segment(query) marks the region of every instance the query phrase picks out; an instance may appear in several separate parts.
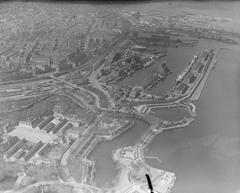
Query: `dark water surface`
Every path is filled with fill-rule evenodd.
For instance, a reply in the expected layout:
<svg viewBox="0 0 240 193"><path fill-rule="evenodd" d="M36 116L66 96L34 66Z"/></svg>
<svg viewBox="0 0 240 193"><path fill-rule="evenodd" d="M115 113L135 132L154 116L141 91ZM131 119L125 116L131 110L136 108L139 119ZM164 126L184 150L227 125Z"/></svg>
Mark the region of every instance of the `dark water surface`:
<svg viewBox="0 0 240 193"><path fill-rule="evenodd" d="M188 117L190 116L187 109L183 107L173 107L167 108L168 107L164 108L155 108L151 109L151 111L150 113L155 116L161 119L161 120L174 121L180 120L184 118L184 117Z"/></svg>
<svg viewBox="0 0 240 193"><path fill-rule="evenodd" d="M239 119L240 111L240 59L239 55L240 51L240 47L232 47L232 50L221 50L218 56L216 68L212 71L200 99L197 103L197 119L188 127L182 130L177 130L171 133L159 134L148 147L146 155L157 155L162 160L161 164L152 160L147 160L150 165L162 168L176 173L177 178L173 192L196 193L208 192L229 193L237 193L240 189L240 123ZM208 44L204 43L207 46L220 46L215 44Z"/></svg>
<svg viewBox="0 0 240 193"><path fill-rule="evenodd" d="M162 162L160 163L150 159L146 160L148 164L162 169L171 171L176 173L177 177L173 192L196 193L208 192L229 193L236 193L240 187L240 125L239 121L240 109L240 91L239 87L240 77L240 57L238 57L240 51L240 47L233 47L232 45L231 50L221 50L217 58L217 64L215 69L211 72L200 99L196 104L197 108L197 119L188 127L171 132L157 135L149 145L145 151L146 155L158 156ZM112 151L118 147L126 145L134 145L147 129L147 125L142 122L137 122L136 126L112 141L108 142L103 142L97 146L90 156L96 163L96 182L98 186L103 187L109 186L117 174L116 166L111 157ZM191 53L207 48L222 47L227 46L220 43L205 41L201 41L200 46L194 49ZM159 115L165 118L169 117L171 119L181 116L178 108L176 111L168 110L158 111ZM177 66L179 61L188 61L192 58L192 54L182 52L179 56L171 59Z"/></svg>
<svg viewBox="0 0 240 193"><path fill-rule="evenodd" d="M131 128L117 137L111 141L103 141L98 144L97 145L94 149L89 156L91 160L95 160L96 176L95 174L96 185L99 187L104 187L111 186L111 184L116 178L118 171L115 164L112 159L112 152L118 148L125 146L131 146L135 145L142 135L147 131L148 127L148 126L145 122L141 121L136 121L136 123L135 127Z"/></svg>
<svg viewBox="0 0 240 193"><path fill-rule="evenodd" d="M162 161L162 165L158 162L148 159L148 163L154 166L171 171L176 173L177 179L172 192L179 193L240 193L240 91L240 47L233 47L232 50L221 51L217 59L218 61L215 69L211 72L201 97L197 104L197 119L189 127L172 132L158 135L148 147L146 155L157 155ZM240 27L239 22L240 14L239 10L240 2L236 1L210 1L206 2L174 1L171 3L165 2L145 3L138 5L127 6L129 10L139 10L146 13L151 13L155 12L167 15L173 15L185 13L206 15L217 17L227 17L233 19L231 23L222 25L221 28L225 28L226 30L239 32ZM212 43L209 41L204 41L201 48L209 48L223 46L219 43ZM175 60L174 65L175 69L182 59L175 58L175 53L170 60ZM184 53L180 58L185 56ZM123 9L127 9L125 5Z"/></svg>
<svg viewBox="0 0 240 193"><path fill-rule="evenodd" d="M195 47L185 47L181 48L168 48L168 55L159 61L157 61L152 65L149 67L140 70L128 77L127 77L118 84L121 86L125 86L129 85L136 86L134 85L143 86L145 85L152 80L154 73L155 73L161 70L161 62L162 64L165 60L168 67L172 72L172 74L168 76L165 80L160 82L154 86L151 90L147 91L146 92L151 94L163 96L168 92L169 92L176 82L175 81L178 75L182 72L192 59L195 54L197 54L200 49L201 48Z"/></svg>

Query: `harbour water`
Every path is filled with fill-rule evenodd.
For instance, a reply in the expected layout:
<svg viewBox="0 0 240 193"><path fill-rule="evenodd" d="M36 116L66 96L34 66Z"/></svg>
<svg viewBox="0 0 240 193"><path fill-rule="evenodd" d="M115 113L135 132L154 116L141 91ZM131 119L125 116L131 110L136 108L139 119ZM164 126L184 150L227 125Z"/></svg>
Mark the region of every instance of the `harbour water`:
<svg viewBox="0 0 240 193"><path fill-rule="evenodd" d="M236 193L240 187L240 169L239 165L240 161L240 135L239 124L240 104L239 100L240 96L240 90L237 83L240 82L240 58L237 57L240 52L240 47L236 47L231 46L231 50L221 50L217 58L217 64L215 69L211 72L200 99L196 104L197 108L197 119L188 127L157 135L145 150L146 156L158 156L162 163L152 159L146 160L149 165L162 169L175 172L177 176L177 180L173 190L174 192L197 193L208 192L231 193ZM147 125L141 122L137 122L137 126L127 131L117 138L109 142L103 142L96 147L90 155L91 159L96 160L96 174L95 179L98 187L110 187L117 174L117 170L116 165L111 158L111 154L113 150L123 146L134 145L147 129ZM178 65L179 62L191 60L193 54L205 48L216 48L227 46L213 41L200 41L200 45L190 52L191 54L186 50L176 57L172 58L172 63ZM163 118L178 119L179 115L179 109L175 110L159 111L159 115Z"/></svg>
<svg viewBox="0 0 240 193"><path fill-rule="evenodd" d="M197 109L197 118L189 127L169 133L161 134L157 135L147 149L145 153L152 156L158 156L162 163L157 162L148 158L147 163L153 166L168 170L176 173L177 179L173 192L198 193L207 192L230 193L236 193L240 191L240 124L239 120L240 110L240 101L239 103L240 93L239 85L240 79L240 60L239 56L240 50L240 46L231 46L231 50L221 50L217 58L216 68L211 73L199 101L196 103ZM204 43L206 47L212 45ZM221 45L213 44L217 47Z"/></svg>
<svg viewBox="0 0 240 193"><path fill-rule="evenodd" d="M110 187L116 178L118 171L116 165L113 161L112 156L112 152L117 149L124 146L133 146L147 130L148 126L145 122L138 120L139 121L134 121L136 122L135 126L126 131L121 134L116 138L111 141L103 141L98 144L89 155L89 158L95 161L95 166L96 170L95 177L96 185L103 188ZM129 120L132 121L134 120Z"/></svg>
<svg viewBox="0 0 240 193"><path fill-rule="evenodd" d="M186 108L182 107L169 107L171 108L166 107L164 108L155 108L151 109L150 113L155 116L161 119L161 120L174 121L180 120L184 118L184 117L188 117L190 116Z"/></svg>
<svg viewBox="0 0 240 193"><path fill-rule="evenodd" d="M153 87L149 93L151 94L163 96L173 88L173 87L176 83L175 81L178 75L182 72L192 59L193 55L197 54L197 53L199 49L196 47L191 48L189 47L183 47L181 48L168 48L168 54L166 58L167 65L170 70L171 70L172 74L168 76L165 80L166 81L161 82L154 87Z"/></svg>
<svg viewBox="0 0 240 193"><path fill-rule="evenodd" d="M179 73L181 73L191 60L193 56L193 55L197 53L199 49L197 47L193 48L186 47L184 48L168 48L168 55L160 60L161 61L156 61L154 64L149 67L142 69L130 76L126 78L119 83L120 86L133 85L143 86L149 82L153 77L154 73L158 72L159 71L161 67L161 62L162 64L165 60L168 67L172 72L172 74L168 75L166 79L163 81L161 81L155 86L150 90L146 92L148 93L163 96L168 92L172 89L171 88L175 85L175 81ZM180 60L177 60L177 64L176 62L176 58L180 58Z"/></svg>
<svg viewBox="0 0 240 193"><path fill-rule="evenodd" d="M211 72L199 101L196 102L197 110L197 118L191 125L183 129L178 129L171 132L157 135L145 150L146 155L154 156L158 156L162 163L152 159L146 159L147 163L155 167L171 171L176 173L177 177L173 192L178 193L182 192L187 193L201 193L205 192L218 193L240 193L240 122L239 118L240 112L240 89L239 85L240 81L240 46L229 46L231 50L221 50L217 58L217 64L214 70ZM226 17L234 19L231 24L224 24L229 31L239 31L239 2L230 2L226 1L220 2L193 2L177 1L169 3L168 2L158 3L144 3L137 6L136 4L128 5L122 5L122 8L131 10L152 13L154 12L167 15L174 15L184 13L189 13L207 15L217 17ZM185 65L189 62L196 51L206 48L222 47L222 44L207 40L200 42L200 46L194 49L188 48L182 50L177 49L178 55L175 48L168 51L168 65L171 70L181 71L182 67L181 65ZM165 86L157 86L152 90L156 94L166 93L173 81L168 76ZM145 79L147 75L143 72L136 80L128 80L129 84L138 82ZM109 159L105 162L101 162L109 165L113 161ZM107 151L102 148L102 152ZM101 151L97 153L101 156Z"/></svg>

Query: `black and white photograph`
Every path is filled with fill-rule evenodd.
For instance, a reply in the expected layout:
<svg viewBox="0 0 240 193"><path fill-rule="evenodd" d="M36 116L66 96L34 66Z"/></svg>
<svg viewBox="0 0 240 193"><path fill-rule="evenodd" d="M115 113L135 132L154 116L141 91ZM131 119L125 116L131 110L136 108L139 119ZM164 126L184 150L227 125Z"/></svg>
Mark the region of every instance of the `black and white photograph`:
<svg viewBox="0 0 240 193"><path fill-rule="evenodd" d="M0 193L240 193L240 1L229 0L144 0L140 1L88 0L54 0L17 0L5 1L1 0L0 5Z"/></svg>

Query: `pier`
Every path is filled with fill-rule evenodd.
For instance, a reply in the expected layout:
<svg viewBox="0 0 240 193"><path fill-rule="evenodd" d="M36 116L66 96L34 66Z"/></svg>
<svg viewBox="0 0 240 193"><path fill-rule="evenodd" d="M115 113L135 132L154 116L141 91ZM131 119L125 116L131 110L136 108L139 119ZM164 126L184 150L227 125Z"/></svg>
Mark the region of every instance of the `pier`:
<svg viewBox="0 0 240 193"><path fill-rule="evenodd" d="M216 58L217 54L219 51L220 50L216 50L215 53L211 53L213 54L213 57L210 62L208 67L207 67L206 71L201 79L194 89L194 90L191 96L190 95L190 100L191 100L195 101L199 99L205 85L209 75L211 71L215 66L216 62Z"/></svg>

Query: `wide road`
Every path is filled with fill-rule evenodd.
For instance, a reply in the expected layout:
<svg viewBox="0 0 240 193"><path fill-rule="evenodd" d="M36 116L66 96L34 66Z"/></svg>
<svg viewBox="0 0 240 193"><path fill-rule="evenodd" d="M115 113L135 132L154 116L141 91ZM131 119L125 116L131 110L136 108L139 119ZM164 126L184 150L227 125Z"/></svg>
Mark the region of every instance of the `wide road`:
<svg viewBox="0 0 240 193"><path fill-rule="evenodd" d="M52 75L50 75L50 77L61 82L62 82L67 85L73 88L78 89L84 92L86 92L91 95L93 95L96 99L96 104L99 109L100 107L99 97L94 93L81 87L67 81L63 79L56 77Z"/></svg>

